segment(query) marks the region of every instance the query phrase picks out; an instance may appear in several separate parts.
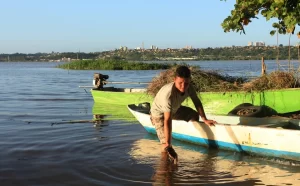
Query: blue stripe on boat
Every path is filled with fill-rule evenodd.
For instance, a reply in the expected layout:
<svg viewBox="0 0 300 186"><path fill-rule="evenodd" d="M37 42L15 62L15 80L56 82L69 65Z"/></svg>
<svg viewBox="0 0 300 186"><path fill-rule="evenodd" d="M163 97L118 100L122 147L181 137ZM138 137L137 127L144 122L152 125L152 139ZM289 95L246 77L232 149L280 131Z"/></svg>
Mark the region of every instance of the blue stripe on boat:
<svg viewBox="0 0 300 186"><path fill-rule="evenodd" d="M251 153L256 154L263 156L274 156L286 159L296 160L299 161L300 153L285 151L281 151L269 149L254 147L249 146L245 145L236 144L225 142L213 140L209 140L205 138L200 138L186 135L177 133L172 133L172 137L177 140L184 141L196 144L204 145L205 146L214 147L227 150L232 150L240 152L245 152L251 154ZM144 127L148 133L156 134L156 132L155 128L149 127L144 126Z"/></svg>

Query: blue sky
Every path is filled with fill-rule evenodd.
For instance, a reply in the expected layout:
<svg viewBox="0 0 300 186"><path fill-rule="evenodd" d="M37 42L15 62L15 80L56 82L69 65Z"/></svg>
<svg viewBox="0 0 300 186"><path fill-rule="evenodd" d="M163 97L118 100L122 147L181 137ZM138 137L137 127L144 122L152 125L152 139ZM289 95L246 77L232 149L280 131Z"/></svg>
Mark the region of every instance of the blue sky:
<svg viewBox="0 0 300 186"><path fill-rule="evenodd" d="M191 46L195 48L200 48L230 46L234 45L239 46L244 46L250 41L262 41L269 45L276 45L276 36L270 36L269 33L272 29L271 22L266 22L264 17L253 22L246 27L246 35L234 32L224 33L220 23L229 15L234 6L235 0L227 0L226 2L218 0L102 0L0 0L1 6L0 17L1 17L0 40L0 53L14 53L61 52L95 52L107 50L112 50L124 46L131 48L141 47L143 42L145 48L149 48L154 45L160 48L182 48L186 46ZM279 44L288 45L288 36L279 36ZM300 41L294 34L291 38L291 44L293 45Z"/></svg>

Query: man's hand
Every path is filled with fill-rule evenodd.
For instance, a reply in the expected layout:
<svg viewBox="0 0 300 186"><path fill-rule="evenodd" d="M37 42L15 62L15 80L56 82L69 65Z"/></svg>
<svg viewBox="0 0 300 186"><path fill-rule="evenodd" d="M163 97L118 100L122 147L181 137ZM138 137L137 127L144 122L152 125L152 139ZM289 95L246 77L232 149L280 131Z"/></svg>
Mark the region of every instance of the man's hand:
<svg viewBox="0 0 300 186"><path fill-rule="evenodd" d="M207 120L203 120L204 123L209 126L215 126L215 125L217 122L213 120L209 120L205 119Z"/></svg>
<svg viewBox="0 0 300 186"><path fill-rule="evenodd" d="M174 149L170 146L167 146L165 149L165 150L167 153L169 157L169 159L172 163L177 164L178 160L178 156Z"/></svg>

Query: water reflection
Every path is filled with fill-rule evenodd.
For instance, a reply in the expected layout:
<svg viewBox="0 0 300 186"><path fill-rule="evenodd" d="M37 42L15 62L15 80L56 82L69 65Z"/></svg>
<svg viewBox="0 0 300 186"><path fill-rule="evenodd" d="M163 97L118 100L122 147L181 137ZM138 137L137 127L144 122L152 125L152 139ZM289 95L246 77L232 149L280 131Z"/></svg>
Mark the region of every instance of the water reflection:
<svg viewBox="0 0 300 186"><path fill-rule="evenodd" d="M300 184L300 167L293 167L273 162L264 161L263 159L257 159L253 157L229 151L224 151L213 149L207 149L193 145L175 141L174 147L179 156L179 163L177 167L169 163L167 160L166 154L160 152L160 146L155 136L148 134L142 139L135 141L129 153L132 158L139 164L150 164L153 168L153 174L151 178L153 185L194 184L202 184L209 185L209 184L226 185L295 185Z"/></svg>
<svg viewBox="0 0 300 186"><path fill-rule="evenodd" d="M92 113L95 115L104 115L106 116L106 120L124 120L131 121L135 120L134 116L133 116L125 105L104 104L98 103L94 103L92 109Z"/></svg>
<svg viewBox="0 0 300 186"><path fill-rule="evenodd" d="M99 125L104 123L105 119L105 115L99 114L93 114L93 117L94 125Z"/></svg>
<svg viewBox="0 0 300 186"><path fill-rule="evenodd" d="M161 152L161 156L160 157L157 161L157 164L153 165L154 169L154 173L151 179L154 182L153 185L159 185L161 184L169 186L174 184L174 180L173 179L174 175L176 172L178 167L168 161L168 156L166 152Z"/></svg>

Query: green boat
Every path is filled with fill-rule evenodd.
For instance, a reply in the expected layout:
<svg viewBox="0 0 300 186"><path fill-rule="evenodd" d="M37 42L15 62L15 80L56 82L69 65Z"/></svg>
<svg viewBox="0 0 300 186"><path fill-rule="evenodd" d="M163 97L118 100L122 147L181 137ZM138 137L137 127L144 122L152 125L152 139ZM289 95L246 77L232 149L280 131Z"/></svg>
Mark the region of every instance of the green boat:
<svg viewBox="0 0 300 186"><path fill-rule="evenodd" d="M241 92L243 91L235 92L203 92L198 94L198 96L202 102L206 113L221 115L227 114L234 108L238 105L245 103L250 103L256 106L262 106L262 105L270 107L278 113L286 113L295 112L300 110L300 88L293 88L289 89L270 90L259 92ZM152 103L153 97L147 94L145 89L132 89L110 88L103 88L102 90L92 89L91 92L95 103L99 103L107 105L118 105L125 108L129 104L135 104L143 102L147 102ZM191 100L187 99L183 104L184 105L189 106L193 108L193 104Z"/></svg>
<svg viewBox="0 0 300 186"><path fill-rule="evenodd" d="M204 92L198 93L198 96L202 102L206 113L217 115L227 115L231 111L237 106L244 103L250 103L255 106L266 106L271 109L278 113L287 113L296 112L300 110L300 88L288 88L290 89L285 89L247 92L243 91L213 92ZM143 102L147 102L152 103L153 97L147 93L146 88L126 88L104 87L106 84L109 76L96 73L94 75L93 89L91 89L91 93L93 97L95 103L99 103L108 106L118 106L125 109L130 104L137 104ZM188 99L182 104L194 108L192 101Z"/></svg>

